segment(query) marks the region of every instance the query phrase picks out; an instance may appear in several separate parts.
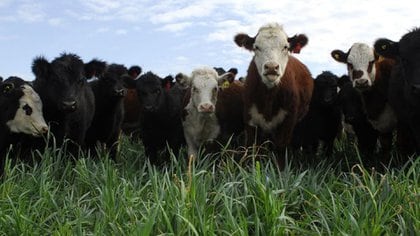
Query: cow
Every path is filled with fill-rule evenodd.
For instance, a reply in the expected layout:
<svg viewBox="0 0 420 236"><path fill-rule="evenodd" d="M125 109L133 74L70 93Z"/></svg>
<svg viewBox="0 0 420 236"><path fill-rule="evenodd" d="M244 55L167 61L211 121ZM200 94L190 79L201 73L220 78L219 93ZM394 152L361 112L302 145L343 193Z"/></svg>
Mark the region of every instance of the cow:
<svg viewBox="0 0 420 236"><path fill-rule="evenodd" d="M175 87L167 91L162 87L161 78L151 71L141 75L137 81L132 80L128 85L131 88L136 87L140 105L140 119L139 117L140 130L139 134L145 149L145 154L153 164L159 165L164 163L166 159L158 155L158 152L165 149L167 145L177 154L180 148L185 142L181 120L183 92Z"/></svg>
<svg viewBox="0 0 420 236"><path fill-rule="evenodd" d="M84 67L85 71L85 76L89 82L97 80L98 78L102 76L106 67L106 62L98 59L94 59L87 63L86 63Z"/></svg>
<svg viewBox="0 0 420 236"><path fill-rule="evenodd" d="M43 116L41 100L39 96L33 89L31 85L18 77L12 76L4 81L0 81L0 164L0 176L3 176L4 165L7 151L11 145L19 145L27 136L32 137L40 137L48 132L48 127Z"/></svg>
<svg viewBox="0 0 420 236"><path fill-rule="evenodd" d="M323 151L328 156L332 155L334 141L338 135L341 129L341 111L338 99L337 90L337 85L338 77L329 71L324 71L315 78L314 83L314 88L308 112L304 118L297 123L293 134L292 145L296 148L302 147L304 151L310 154L316 153L322 141L323 145Z"/></svg>
<svg viewBox="0 0 420 236"><path fill-rule="evenodd" d="M88 130L86 136L86 144L93 152L98 143L109 149L110 158L115 160L117 152L118 141L121 130L121 126L123 121L124 111L124 98L126 91L124 79L127 80L131 80L127 74L127 69L124 65L116 64L112 64L108 65L104 63L103 73L97 80L89 82L95 96L95 111L92 123ZM89 63L95 62L94 60Z"/></svg>
<svg viewBox="0 0 420 236"><path fill-rule="evenodd" d="M338 81L340 90L339 88L338 98L340 106L343 116L343 126L347 128L346 132L351 135L355 135L357 142L357 146L361 157L363 158L366 164L371 164L366 162L371 162L373 158L376 147L378 135L378 131L374 129L372 125L368 120L364 107L362 95L360 91L354 87L352 82L347 75L342 75Z"/></svg>
<svg viewBox="0 0 420 236"><path fill-rule="evenodd" d="M378 39L374 44L375 51L380 55L384 57L396 60L396 64L393 68L389 84L389 91L388 96L390 106L396 111L398 122L398 132L397 143L403 155L420 154L420 68L420 28L416 28L403 35L399 41L393 41L389 39L383 38Z"/></svg>
<svg viewBox="0 0 420 236"><path fill-rule="evenodd" d="M306 36L302 34L290 38L284 31L282 26L276 23L271 23L261 27L255 37L251 37L243 33L238 34L233 38L236 44L254 53L254 56L249 65L245 83L244 100L244 116L246 139L247 145L253 145L256 137L257 143L261 143L266 140L272 141L278 154L282 154L291 141L293 130L297 122L303 118L307 112L312 94L313 88L313 79L307 67L296 58L290 55L290 52L298 52L308 41ZM284 160L282 156L278 155L277 162L281 169L284 165Z"/></svg>
<svg viewBox="0 0 420 236"><path fill-rule="evenodd" d="M186 94L184 101L184 108L182 125L183 125L184 134L188 149L188 156L192 156L197 157L200 146L209 142L214 142L221 134L221 127L217 114L216 116L217 107L225 105L218 103L219 90L222 84L227 81L229 77L233 77L234 75L230 73L226 73L219 76L217 72L214 68L206 67L201 67L193 70L190 77L184 76L190 88ZM239 102L236 106L241 106Z"/></svg>
<svg viewBox="0 0 420 236"><path fill-rule="evenodd" d="M397 119L394 110L389 104L388 97L389 80L391 75L391 71L394 65L394 60L379 58L372 47L363 43L354 43L347 53L340 50L333 50L330 55L337 61L347 65L348 75L354 87L359 90L362 98L363 110L372 126L378 132L378 138L381 144L382 160L377 160L387 165L389 161L392 144L393 132L397 125Z"/></svg>
<svg viewBox="0 0 420 236"><path fill-rule="evenodd" d="M141 105L138 98L137 92L134 85L134 88L128 88L126 92L126 96L124 98L124 118L122 126L122 130L124 133L133 137L137 137L140 124L139 123L140 109ZM142 68L139 66L131 66L128 70L129 75L135 82L141 76Z"/></svg>
<svg viewBox="0 0 420 236"><path fill-rule="evenodd" d="M86 132L92 121L95 111L94 96L91 88L87 83L84 70L84 64L80 57L75 54L69 53L63 53L50 62L45 58L41 56L35 58L32 64L32 70L36 77L33 83L34 88L41 98L43 105L43 113L46 120L50 126L51 132L55 137L57 145L61 146L66 138L70 139L69 146L69 152L75 159L80 146L84 145Z"/></svg>

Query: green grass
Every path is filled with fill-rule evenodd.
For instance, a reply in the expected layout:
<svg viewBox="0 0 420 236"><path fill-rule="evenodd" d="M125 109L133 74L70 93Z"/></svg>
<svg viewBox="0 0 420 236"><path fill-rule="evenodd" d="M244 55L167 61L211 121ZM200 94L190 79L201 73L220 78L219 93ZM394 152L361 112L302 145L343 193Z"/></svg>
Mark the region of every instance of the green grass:
<svg viewBox="0 0 420 236"><path fill-rule="evenodd" d="M5 176L0 184L0 235L398 235L416 235L420 230L420 187L419 183L420 159L411 161L404 167L379 173L374 170L367 170L361 165L352 165L347 168L342 168L347 162L332 166L329 161L321 162L315 166L290 165L280 172L269 158L262 158L249 152L246 162L235 162L228 151L196 160L188 159L183 152L179 155L171 154L171 161L164 167L151 166L145 159L141 145L132 143L125 138L121 147L122 153L116 162L108 160L105 154L100 160L82 156L78 161L71 161L59 150L48 150L42 154L42 161L30 166L20 162L13 164L7 163ZM343 158L355 154L351 147L342 147L345 154L335 158Z"/></svg>

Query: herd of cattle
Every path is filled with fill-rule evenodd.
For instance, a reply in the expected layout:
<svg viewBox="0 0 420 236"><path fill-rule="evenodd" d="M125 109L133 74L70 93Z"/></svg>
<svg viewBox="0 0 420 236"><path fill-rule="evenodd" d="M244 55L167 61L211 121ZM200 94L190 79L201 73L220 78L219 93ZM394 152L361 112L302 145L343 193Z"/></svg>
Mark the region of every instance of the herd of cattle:
<svg viewBox="0 0 420 236"><path fill-rule="evenodd" d="M343 130L352 129L361 155L369 159L379 149L380 163L388 164L394 136L398 153L407 156L420 153L420 29L416 28L404 35L398 42L379 38L372 47L362 43L354 43L347 52L333 49L331 56L337 61L346 65L348 69L348 75L337 76L327 71L323 72L314 79L306 66L290 53L299 53L309 40L303 33L289 38L281 26L275 22L261 27L255 37L242 33L235 36L234 43L254 53L244 82L234 79L236 72L220 70L210 67L195 68L190 75L181 74L163 79L151 72L141 74L141 67L127 69L124 65L108 63L95 59L85 64L76 54L64 53L50 62L43 57L36 57L31 65L36 80L27 82L17 77L9 77L0 83L0 175L3 169L5 156L10 147L18 146L32 150L42 148L50 141L60 147L66 139L72 140L67 147L69 153L76 155L79 150L94 150L99 146L108 148L111 157L115 157L121 130L141 140L144 146L146 155L153 163L161 163L166 158L158 153L168 146L176 153L185 144L189 155L197 156L200 146L206 145L211 149L215 141L226 143L232 138L238 145L251 146L269 141L277 154L279 165L283 165L285 148L290 148L315 153L321 145L326 155L333 154L333 143ZM52 140L44 137L50 133L54 135Z"/></svg>

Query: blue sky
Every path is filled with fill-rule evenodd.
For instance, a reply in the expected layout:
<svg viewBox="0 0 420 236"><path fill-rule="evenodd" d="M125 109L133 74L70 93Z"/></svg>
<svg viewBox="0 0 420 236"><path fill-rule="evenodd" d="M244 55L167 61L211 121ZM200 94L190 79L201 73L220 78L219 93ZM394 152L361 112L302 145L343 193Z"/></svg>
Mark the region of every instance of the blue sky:
<svg viewBox="0 0 420 236"><path fill-rule="evenodd" d="M85 62L95 58L126 65L140 65L144 71L152 71L163 77L169 74L173 75L179 72L190 73L194 68L204 65L228 68L233 67L238 68L240 76L245 75L252 53L236 46L233 40L235 34L241 32L254 36L261 25L274 21L283 25L286 32L290 37L297 33L305 33L309 39L309 43L297 57L308 66L314 76L325 70L329 70L339 75L346 72L345 66L334 61L330 56L330 52L335 49L346 51L355 41L371 44L379 37L386 37L396 40L415 26L420 26L419 8L420 4L415 0L388 1L384 0L311 0L299 1L293 0L176 0L172 1L138 0L74 0L70 1L50 0L0 0L0 72L3 77L14 75L20 76L27 80L32 80L31 64L34 57L42 55L51 60L63 52L77 53Z"/></svg>

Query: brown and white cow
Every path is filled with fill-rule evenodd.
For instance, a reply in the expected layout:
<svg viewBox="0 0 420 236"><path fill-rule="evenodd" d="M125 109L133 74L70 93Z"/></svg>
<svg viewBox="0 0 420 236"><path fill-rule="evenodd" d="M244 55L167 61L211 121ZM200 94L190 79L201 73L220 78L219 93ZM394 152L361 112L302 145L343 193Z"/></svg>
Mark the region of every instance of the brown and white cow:
<svg viewBox="0 0 420 236"><path fill-rule="evenodd" d="M287 146L291 140L292 133L296 123L307 113L313 89L313 80L307 67L297 59L289 54L292 52L299 52L302 47L305 46L308 40L306 36L301 34L290 38L284 31L282 26L276 23L271 23L261 27L255 37L251 37L246 34L242 33L235 36L234 40L237 45L245 48L254 53L254 56L248 68L248 72L245 83L244 100L244 117L247 145L252 145L256 137L258 143L268 140L273 142L278 152L283 150ZM279 159L279 164L282 164L283 160Z"/></svg>
<svg viewBox="0 0 420 236"><path fill-rule="evenodd" d="M337 61L347 65L348 75L353 85L361 94L363 109L366 114L368 121L377 132L378 137L380 141L383 152L389 154L392 143L392 131L396 128L397 122L396 115L388 100L388 86L392 68L395 63L393 59L386 59L378 57L373 48L366 44L362 43L354 43L347 53L340 50L333 50L330 55Z"/></svg>
<svg viewBox="0 0 420 236"><path fill-rule="evenodd" d="M219 76L214 68L206 67L202 67L192 71L191 76L183 76L184 81L183 82L189 85L190 90L186 95L186 101L188 101L184 108L183 125L184 133L188 149L188 156L193 155L197 157L199 147L206 142L215 140L220 134L221 130L216 114L216 106L220 84L221 86L229 77L233 77L233 74L227 73Z"/></svg>

